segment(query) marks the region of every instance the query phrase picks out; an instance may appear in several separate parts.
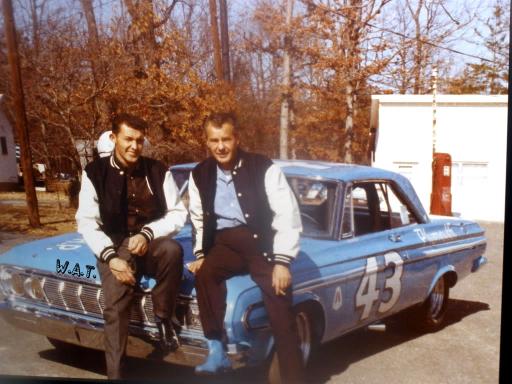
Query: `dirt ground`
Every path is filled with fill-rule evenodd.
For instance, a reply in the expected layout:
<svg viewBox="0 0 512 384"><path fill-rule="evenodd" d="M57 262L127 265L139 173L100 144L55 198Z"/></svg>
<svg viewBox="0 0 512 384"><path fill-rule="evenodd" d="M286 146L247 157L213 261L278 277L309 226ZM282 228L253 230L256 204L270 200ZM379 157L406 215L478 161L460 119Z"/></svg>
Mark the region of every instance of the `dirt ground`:
<svg viewBox="0 0 512 384"><path fill-rule="evenodd" d="M488 241L486 256L489 262L481 270L461 281L450 291L450 302L445 325L439 332L418 334L412 331L400 321L388 320L386 332L357 331L320 346L313 356L307 372L308 383L339 383L370 384L391 383L398 384L421 383L434 384L499 383L500 334L504 228L502 223L483 223ZM105 379L104 358L102 352L82 351L76 354L63 354L54 349L45 337L16 329L0 319L0 382L3 375L17 375L86 379ZM28 241L34 238L75 230L74 210L68 207L64 196L38 192L41 205L41 220L44 225L41 229L30 229L26 220L23 194L0 194L0 254L15 244ZM129 376L136 381L150 379L169 382L206 383L261 383L261 371L248 369L215 378L197 378L191 368L137 359L129 359Z"/></svg>
<svg viewBox="0 0 512 384"><path fill-rule="evenodd" d="M320 346L313 356L307 371L307 383L392 384L474 384L493 384L499 382L501 291L503 252L503 224L482 223L486 230L489 243L486 255L490 261L482 270L459 282L451 291L449 306L444 327L436 333L415 333L401 321L388 320L386 332L357 331ZM53 348L44 336L19 330L0 319L0 383L3 375L24 375L43 377L86 379L105 379L104 353L88 350L81 350L74 353L63 353ZM241 370L214 378L199 378L194 375L192 368L139 359L128 359L128 374L131 379L140 382L155 380L159 382L188 383L241 383L264 383L261 368ZM27 241L25 236L0 233L0 253L16 243Z"/></svg>
<svg viewBox="0 0 512 384"><path fill-rule="evenodd" d="M41 226L40 228L31 228L27 216L28 209L24 192L0 192L0 232L18 233L26 235L30 237L44 237L56 235L76 230L76 225L74 217L76 210L70 206L68 197L61 192L46 192L38 191L37 196Z"/></svg>

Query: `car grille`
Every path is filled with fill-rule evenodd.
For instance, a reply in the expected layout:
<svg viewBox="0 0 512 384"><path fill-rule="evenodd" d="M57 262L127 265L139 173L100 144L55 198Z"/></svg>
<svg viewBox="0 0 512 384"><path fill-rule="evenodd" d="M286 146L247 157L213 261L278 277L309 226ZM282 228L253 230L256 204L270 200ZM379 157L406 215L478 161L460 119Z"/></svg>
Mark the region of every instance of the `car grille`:
<svg viewBox="0 0 512 384"><path fill-rule="evenodd" d="M103 318L103 312L105 305L103 292L100 286L77 281L59 279L44 274L32 273L16 270L9 271L22 281L26 282L29 279L38 279L43 292L38 298L25 292L23 297L51 307L98 318ZM133 323L149 325L155 325L155 319L151 294L142 292L135 292L129 320ZM202 329L199 319L197 301L185 296L179 296L177 300L176 312L176 316L181 325L188 329L198 331L202 333Z"/></svg>

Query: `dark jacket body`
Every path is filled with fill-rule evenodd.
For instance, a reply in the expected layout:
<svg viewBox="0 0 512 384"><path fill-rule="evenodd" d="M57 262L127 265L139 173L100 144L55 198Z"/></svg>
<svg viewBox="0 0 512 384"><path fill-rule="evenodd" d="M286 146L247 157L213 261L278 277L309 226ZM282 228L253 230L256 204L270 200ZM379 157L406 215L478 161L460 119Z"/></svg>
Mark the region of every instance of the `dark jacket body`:
<svg viewBox="0 0 512 384"><path fill-rule="evenodd" d="M270 260L272 256L273 242L275 232L272 228L273 215L265 189L265 175L268 169L273 163L270 159L262 155L243 151L239 149L236 164L232 172L233 181L240 206L248 226L257 240L260 252ZM209 157L194 168L192 174L199 193L203 210L203 237L202 242L205 256L212 246L216 229L216 218L214 208L214 204L216 191L217 163L213 157Z"/></svg>
<svg viewBox="0 0 512 384"><path fill-rule="evenodd" d="M116 165L112 156L98 159L88 164L85 169L87 176L91 181L96 191L98 200L101 222L100 228L111 239L115 246L118 246L122 239L129 235L127 227L127 218L128 208L126 186L126 173ZM163 187L165 176L167 169L161 162L147 157L140 157L139 161L153 194L148 204L152 205L151 214L147 221L150 222L164 216L167 209Z"/></svg>

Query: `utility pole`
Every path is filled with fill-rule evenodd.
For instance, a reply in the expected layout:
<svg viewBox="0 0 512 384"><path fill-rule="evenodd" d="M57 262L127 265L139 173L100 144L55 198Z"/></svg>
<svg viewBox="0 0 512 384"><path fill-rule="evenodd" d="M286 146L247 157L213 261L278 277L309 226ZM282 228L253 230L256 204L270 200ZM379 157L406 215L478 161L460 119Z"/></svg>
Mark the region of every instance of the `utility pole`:
<svg viewBox="0 0 512 384"><path fill-rule="evenodd" d="M432 133L432 154L436 153L437 128L437 120L436 116L437 112L437 105L436 101L437 95L437 89L438 73L437 66L434 65L432 73L433 79L433 83L432 87L433 93L433 97L432 106L433 110Z"/></svg>
<svg viewBox="0 0 512 384"><path fill-rule="evenodd" d="M8 52L8 60L11 71L11 90L14 103L17 134L20 140L21 160L28 212L29 223L33 227L41 227L40 221L37 198L35 191L32 166L32 159L30 147L22 84L18 50L17 46L15 25L12 4L11 0L3 0L4 21Z"/></svg>

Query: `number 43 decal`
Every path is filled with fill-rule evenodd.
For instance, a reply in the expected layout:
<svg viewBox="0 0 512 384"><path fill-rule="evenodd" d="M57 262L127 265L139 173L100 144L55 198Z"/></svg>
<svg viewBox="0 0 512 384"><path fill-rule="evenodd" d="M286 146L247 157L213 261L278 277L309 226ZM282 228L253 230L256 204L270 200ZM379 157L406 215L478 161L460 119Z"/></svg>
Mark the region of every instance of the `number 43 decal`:
<svg viewBox="0 0 512 384"><path fill-rule="evenodd" d="M366 319L369 315L374 302L378 300L380 292L376 287L377 274L378 266L376 257L367 258L367 263L364 275L362 279L356 294L356 307L364 307L360 320ZM392 275L386 279L383 291L390 290L391 294L387 302L381 301L378 310L381 314L391 309L397 303L401 289L401 280L403 269L403 260L397 252L392 251L385 254L384 256L386 268L393 263L395 267Z"/></svg>

